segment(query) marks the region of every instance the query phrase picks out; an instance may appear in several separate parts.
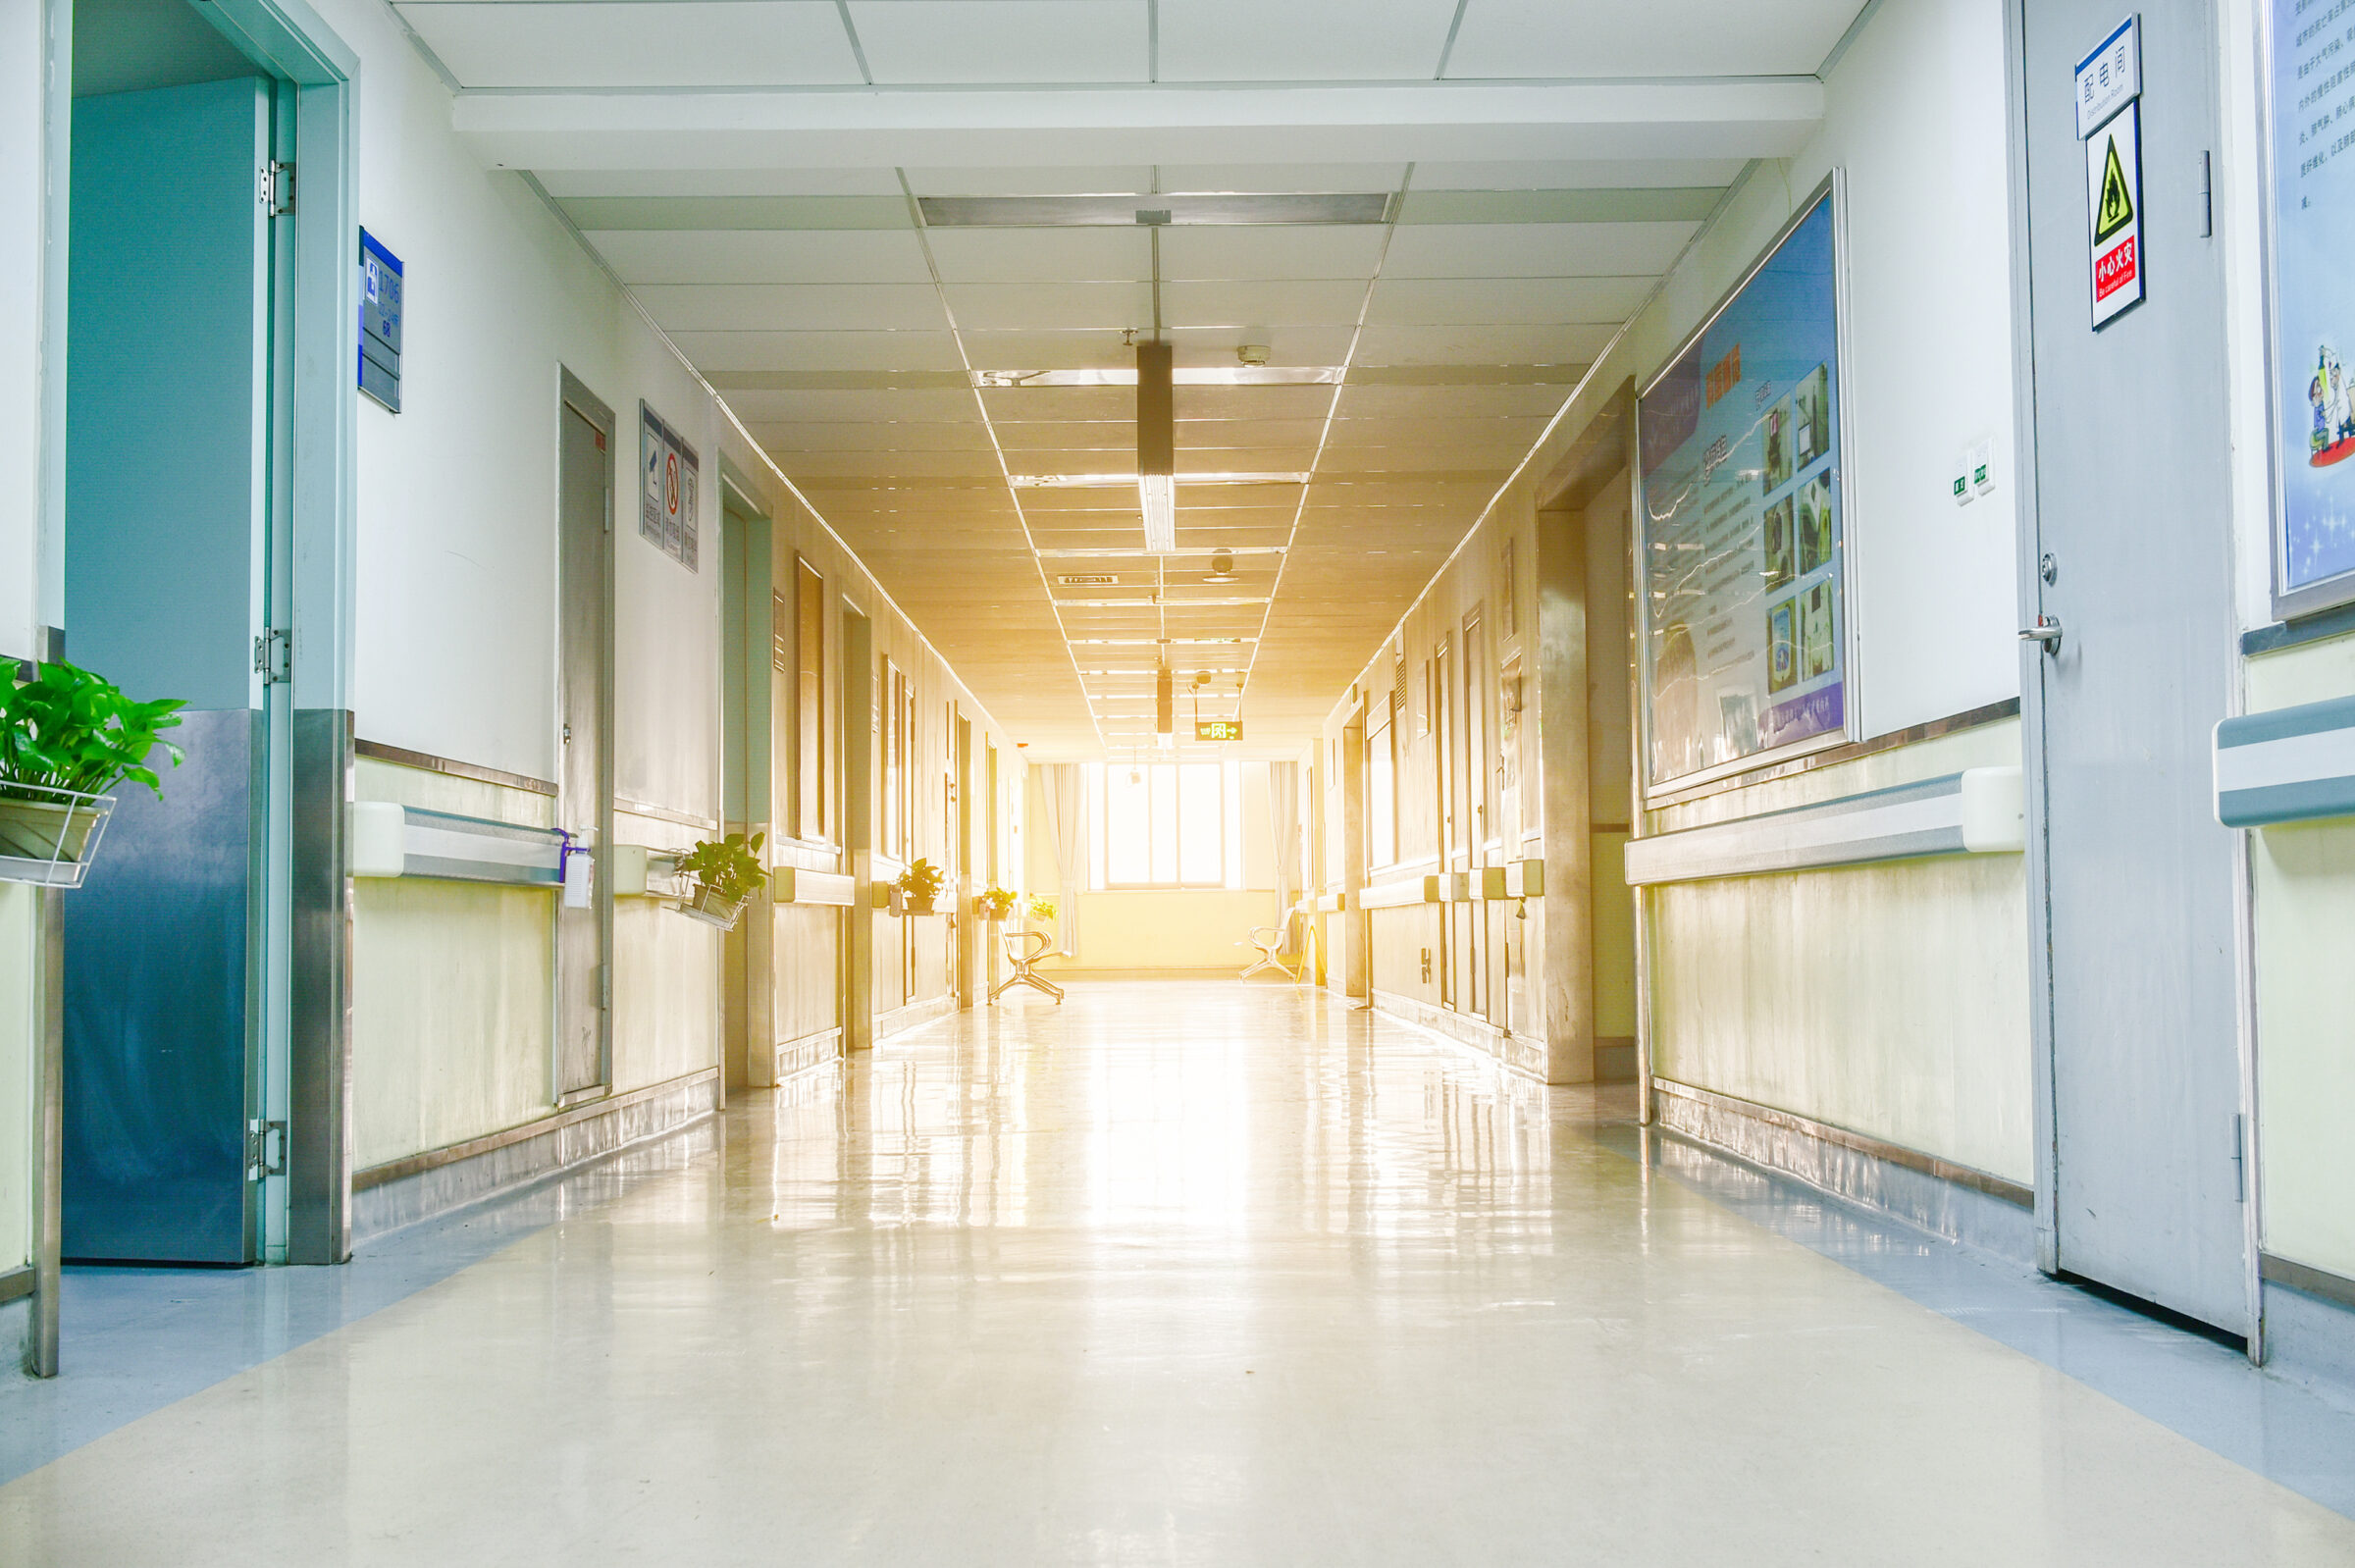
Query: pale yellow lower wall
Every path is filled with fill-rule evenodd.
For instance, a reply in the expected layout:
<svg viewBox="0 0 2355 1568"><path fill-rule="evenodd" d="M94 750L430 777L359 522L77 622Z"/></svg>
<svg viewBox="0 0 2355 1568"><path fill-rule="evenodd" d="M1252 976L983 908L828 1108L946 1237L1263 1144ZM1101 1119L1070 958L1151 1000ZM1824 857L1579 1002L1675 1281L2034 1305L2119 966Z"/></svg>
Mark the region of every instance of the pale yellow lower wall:
<svg viewBox="0 0 2355 1568"><path fill-rule="evenodd" d="M33 989L36 956L38 892L27 884L0 883L0 1273L12 1272L31 1259L37 1115L37 1059Z"/></svg>
<svg viewBox="0 0 2355 1568"><path fill-rule="evenodd" d="M2256 1070L2262 1245L2272 1254L2355 1279L2355 1031L2348 1022L2346 956L2355 949L2355 820L2271 826L2249 834L2254 917L2257 1019ZM2247 670L2249 708L2258 711L2355 694L2355 639L2342 639L2252 659Z"/></svg>
<svg viewBox="0 0 2355 1568"><path fill-rule="evenodd" d="M550 1111L553 892L435 880L361 878L353 883L352 1095L356 1166L362 1169L502 1129ZM362 758L357 767L358 798L533 825L552 822L552 801L524 791Z"/></svg>
<svg viewBox="0 0 2355 1568"><path fill-rule="evenodd" d="M1079 894L1079 951L1075 958L1052 960L1041 968L1127 969L1195 969L1239 971L1252 961L1251 949L1240 944L1251 927L1278 923L1279 914L1274 890L1111 890Z"/></svg>
<svg viewBox="0 0 2355 1568"><path fill-rule="evenodd" d="M1962 856L1664 886L1651 893L1652 1043L1657 1075L1784 1110L2024 1183L2033 1182L2033 1109L2024 856ZM1657 814L1662 828L1721 820L2020 758L2018 725L2013 720L1703 800Z"/></svg>
<svg viewBox="0 0 2355 1568"><path fill-rule="evenodd" d="M714 1066L719 1060L719 982L723 938L718 930L677 914L654 898L615 899L612 1009L613 1090L620 1093ZM613 830L620 841L666 851L685 850L708 834L680 824L620 811Z"/></svg>

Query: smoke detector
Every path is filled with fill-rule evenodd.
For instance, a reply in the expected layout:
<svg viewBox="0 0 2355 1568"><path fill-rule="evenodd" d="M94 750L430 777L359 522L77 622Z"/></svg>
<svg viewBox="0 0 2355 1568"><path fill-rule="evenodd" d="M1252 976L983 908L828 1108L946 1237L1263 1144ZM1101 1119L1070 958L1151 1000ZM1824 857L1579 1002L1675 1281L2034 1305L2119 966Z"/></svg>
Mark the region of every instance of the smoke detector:
<svg viewBox="0 0 2355 1568"><path fill-rule="evenodd" d="M1234 556L1231 549L1220 549L1213 551L1211 559L1211 571L1202 580L1207 583L1218 584L1230 583L1238 580L1234 571Z"/></svg>

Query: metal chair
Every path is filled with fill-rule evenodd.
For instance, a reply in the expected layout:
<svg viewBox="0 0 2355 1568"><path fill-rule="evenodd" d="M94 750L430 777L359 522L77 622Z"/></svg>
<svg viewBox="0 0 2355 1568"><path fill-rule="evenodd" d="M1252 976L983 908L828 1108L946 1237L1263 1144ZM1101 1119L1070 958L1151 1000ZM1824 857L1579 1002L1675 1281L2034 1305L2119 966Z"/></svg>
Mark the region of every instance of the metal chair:
<svg viewBox="0 0 2355 1568"><path fill-rule="evenodd" d="M1297 982L1297 976L1280 956L1283 940L1282 926L1268 925L1250 928L1246 941L1237 941L1236 946L1249 946L1256 950L1258 956L1252 964L1241 971L1240 978L1247 979L1264 969L1272 968L1286 978Z"/></svg>
<svg viewBox="0 0 2355 1568"><path fill-rule="evenodd" d="M1000 937L1004 954L1014 971L991 990L986 1000L993 1005L1001 994L1013 986L1024 984L1051 995L1059 1005L1065 998L1064 990L1034 971L1034 967L1054 946L1054 938L1048 932L1021 928L1001 929Z"/></svg>

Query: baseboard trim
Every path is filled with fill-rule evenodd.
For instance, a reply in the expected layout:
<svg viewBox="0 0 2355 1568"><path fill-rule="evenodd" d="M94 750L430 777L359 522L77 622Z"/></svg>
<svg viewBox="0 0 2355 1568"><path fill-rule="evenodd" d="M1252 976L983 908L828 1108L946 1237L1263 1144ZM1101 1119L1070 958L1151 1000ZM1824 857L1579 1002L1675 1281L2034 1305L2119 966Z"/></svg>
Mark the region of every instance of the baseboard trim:
<svg viewBox="0 0 2355 1568"><path fill-rule="evenodd" d="M379 1165L353 1176L352 1231L355 1242L377 1237L573 1169L640 1143L671 1134L718 1111L719 1069L711 1068L572 1108L494 1134Z"/></svg>
<svg viewBox="0 0 2355 1568"><path fill-rule="evenodd" d="M878 1044L959 1011L959 1002L954 993L878 1013L873 1019L872 1039Z"/></svg>
<svg viewBox="0 0 2355 1568"><path fill-rule="evenodd" d="M770 1086L816 1067L837 1060L842 1055L844 1031L839 1025L806 1035L791 1041L778 1042L774 1045Z"/></svg>
<svg viewBox="0 0 2355 1568"><path fill-rule="evenodd" d="M2355 1309L2355 1280L2268 1253L2260 1253L2260 1278L2267 1282L2284 1285L2344 1308Z"/></svg>
<svg viewBox="0 0 2355 1568"><path fill-rule="evenodd" d="M36 1272L32 1267L26 1266L5 1273L0 1273L0 1305L29 1296L35 1291Z"/></svg>
<svg viewBox="0 0 2355 1568"><path fill-rule="evenodd" d="M1652 1082L1656 1118L1666 1131L1779 1175L1789 1176L1842 1200L1897 1218L1940 1235L2032 1265L2036 1255L2033 1189L2003 1177L1791 1113L1656 1076Z"/></svg>
<svg viewBox="0 0 2355 1568"><path fill-rule="evenodd" d="M1546 1081L1547 1064L1544 1040L1513 1034L1488 1021L1422 1001L1377 988L1372 991L1374 1010L1487 1054L1512 1070L1541 1083Z"/></svg>

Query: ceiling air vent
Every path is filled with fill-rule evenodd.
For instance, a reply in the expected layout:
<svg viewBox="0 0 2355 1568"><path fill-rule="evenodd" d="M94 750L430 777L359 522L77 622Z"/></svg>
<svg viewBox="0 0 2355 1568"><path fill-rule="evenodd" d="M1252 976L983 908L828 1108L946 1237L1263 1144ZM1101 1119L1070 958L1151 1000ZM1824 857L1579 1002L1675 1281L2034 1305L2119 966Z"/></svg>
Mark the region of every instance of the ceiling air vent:
<svg viewBox="0 0 2355 1568"><path fill-rule="evenodd" d="M1116 586L1120 580L1116 574L1072 574L1057 576L1056 581L1059 586L1073 587L1083 586Z"/></svg>

